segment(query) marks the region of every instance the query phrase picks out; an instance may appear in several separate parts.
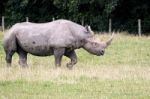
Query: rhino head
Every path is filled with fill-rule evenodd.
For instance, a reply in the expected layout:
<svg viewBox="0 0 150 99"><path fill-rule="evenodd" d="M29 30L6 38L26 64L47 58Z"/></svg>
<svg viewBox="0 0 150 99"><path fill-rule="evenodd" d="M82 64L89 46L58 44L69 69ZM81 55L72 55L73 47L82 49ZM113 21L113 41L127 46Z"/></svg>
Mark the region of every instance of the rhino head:
<svg viewBox="0 0 150 99"><path fill-rule="evenodd" d="M95 37L88 38L86 39L84 44L83 47L83 48L89 52L90 53L98 56L103 55L104 55L105 50L111 43L113 39L114 33L113 33L111 37L108 41L104 42L98 41L100 40L93 38ZM90 27L86 28L89 29L87 30L91 32L92 35L94 33L91 29Z"/></svg>

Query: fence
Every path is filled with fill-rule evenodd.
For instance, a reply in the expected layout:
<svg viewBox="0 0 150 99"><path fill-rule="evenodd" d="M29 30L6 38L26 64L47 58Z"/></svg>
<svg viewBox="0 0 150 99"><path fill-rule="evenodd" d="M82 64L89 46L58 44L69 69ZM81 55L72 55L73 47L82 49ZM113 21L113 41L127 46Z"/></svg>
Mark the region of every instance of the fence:
<svg viewBox="0 0 150 99"><path fill-rule="evenodd" d="M141 36L142 34L142 28L141 19L138 19L137 22L137 28L136 26L137 29L136 30L138 31L138 35ZM1 23L1 29L4 33L5 29L5 18L6 17L2 16ZM108 31L111 32L112 32L113 28L112 30L112 19L109 19L109 20L108 24L109 22L108 27ZM81 24L84 25L84 18L81 19ZM29 17L26 17L26 22L29 22ZM56 19L53 17L52 20L53 21Z"/></svg>

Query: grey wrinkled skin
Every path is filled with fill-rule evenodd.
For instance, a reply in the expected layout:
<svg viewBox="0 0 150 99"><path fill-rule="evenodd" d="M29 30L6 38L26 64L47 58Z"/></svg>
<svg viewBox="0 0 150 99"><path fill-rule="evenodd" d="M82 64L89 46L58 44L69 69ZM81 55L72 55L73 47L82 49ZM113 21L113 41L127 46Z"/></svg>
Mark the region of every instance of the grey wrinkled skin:
<svg viewBox="0 0 150 99"><path fill-rule="evenodd" d="M55 59L55 63L56 67L61 66L61 62L62 56L66 56L72 60L67 64L67 66L70 70L77 62L77 57L75 51L75 49L82 48L86 50L90 53L99 56L104 54L104 51L107 46L111 43L112 39L112 38L106 42L100 42L93 39L94 34L90 27L84 27L80 25L70 21L62 19L51 22L36 24L37 23L32 23L28 22L18 23L12 26L4 38L3 45L6 55L6 61L8 66L10 66L11 65L12 57L15 52L17 52L19 56L19 64L26 68L27 64L27 54L30 53L37 56L47 56L54 55Z"/></svg>

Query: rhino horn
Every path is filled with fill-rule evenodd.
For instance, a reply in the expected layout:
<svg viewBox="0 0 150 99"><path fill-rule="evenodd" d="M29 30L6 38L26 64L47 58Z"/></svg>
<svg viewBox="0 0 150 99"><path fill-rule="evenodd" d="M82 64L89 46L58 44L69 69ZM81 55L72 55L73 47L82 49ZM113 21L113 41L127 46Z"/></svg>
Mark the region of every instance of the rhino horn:
<svg viewBox="0 0 150 99"><path fill-rule="evenodd" d="M107 41L106 42L106 47L108 47L111 43L113 39L114 35L114 33L113 31L111 38Z"/></svg>

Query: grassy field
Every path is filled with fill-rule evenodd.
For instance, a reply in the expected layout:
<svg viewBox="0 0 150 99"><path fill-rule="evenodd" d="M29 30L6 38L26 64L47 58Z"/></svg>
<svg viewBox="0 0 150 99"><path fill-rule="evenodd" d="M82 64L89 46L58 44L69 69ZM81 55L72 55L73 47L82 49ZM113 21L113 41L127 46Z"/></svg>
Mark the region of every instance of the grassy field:
<svg viewBox="0 0 150 99"><path fill-rule="evenodd" d="M18 58L17 54L14 55L13 60L12 67L7 69L4 57L5 57L4 52L2 46L2 38L4 34L0 33L0 99L149 99L150 97L150 37L143 36L139 38L139 37L131 35L120 34L116 33L115 38L112 44L106 51L105 55L100 57L95 56L88 53L82 49L76 50L78 57L78 63L75 65L73 70L68 70L65 65L70 60L65 57L63 59L62 67L58 69L55 69L54 64L54 60L53 56L47 57L39 57L28 55L28 60L29 68L21 68L18 64ZM96 36L105 41L110 35L103 34Z"/></svg>

